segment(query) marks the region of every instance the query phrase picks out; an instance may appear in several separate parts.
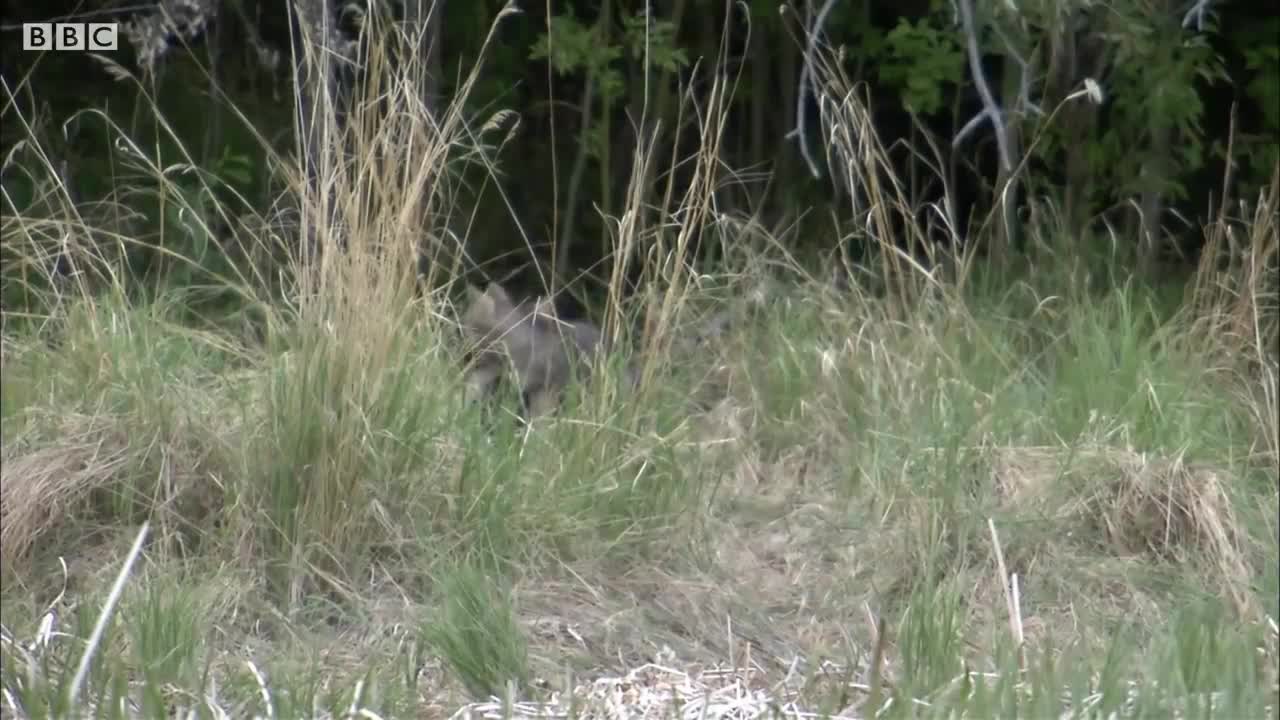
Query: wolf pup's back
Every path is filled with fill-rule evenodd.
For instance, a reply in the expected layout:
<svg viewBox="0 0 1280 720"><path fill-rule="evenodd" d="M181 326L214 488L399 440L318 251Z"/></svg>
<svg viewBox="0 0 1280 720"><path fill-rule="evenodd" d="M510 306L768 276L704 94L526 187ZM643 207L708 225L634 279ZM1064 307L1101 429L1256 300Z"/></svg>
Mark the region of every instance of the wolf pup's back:
<svg viewBox="0 0 1280 720"><path fill-rule="evenodd" d="M491 283L484 292L468 285L469 306L462 317L462 328L467 341L476 347L466 381L469 395L489 394L501 378L513 372L527 410L533 418L552 411L558 406L563 390L571 379L574 365L589 359L602 346L600 329L589 323L559 321L548 301L526 301L516 304L499 284Z"/></svg>

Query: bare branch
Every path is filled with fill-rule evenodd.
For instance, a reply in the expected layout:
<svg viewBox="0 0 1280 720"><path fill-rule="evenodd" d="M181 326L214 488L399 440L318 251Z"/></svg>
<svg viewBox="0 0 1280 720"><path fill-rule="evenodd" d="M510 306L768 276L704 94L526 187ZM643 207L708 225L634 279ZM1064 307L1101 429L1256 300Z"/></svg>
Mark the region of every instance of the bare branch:
<svg viewBox="0 0 1280 720"><path fill-rule="evenodd" d="M968 132L972 130L983 118L989 119L994 129L1002 167L1007 171L1012 171L1012 164L1009 152L1007 134L1002 110L995 100L982 70L977 33L974 25L973 10L971 0L956 0L966 40L968 60L973 78L984 108L979 115L969 122L953 141L953 147L957 146Z"/></svg>
<svg viewBox="0 0 1280 720"><path fill-rule="evenodd" d="M1206 17L1209 13L1213 0L1196 0L1184 15L1182 22L1182 27L1185 28L1189 27L1192 21L1195 21L1197 31L1203 31Z"/></svg>
<svg viewBox="0 0 1280 720"><path fill-rule="evenodd" d="M1019 94L1014 105L1017 112L1044 115L1038 104L1032 101L1030 97L1032 80L1032 71L1030 65L1016 50L1013 44L1003 30L995 25L994 30L1005 46L1007 57L1011 58L1019 65L1020 75Z"/></svg>
<svg viewBox="0 0 1280 720"><path fill-rule="evenodd" d="M819 171L810 151L804 129L806 117L806 92L812 83L815 74L813 70L814 56L819 36L830 12L835 4L835 0L825 0L810 27L806 29L806 48L802 70L797 90L796 105L796 127L785 135L785 139L799 138L801 154L814 178L820 178Z"/></svg>

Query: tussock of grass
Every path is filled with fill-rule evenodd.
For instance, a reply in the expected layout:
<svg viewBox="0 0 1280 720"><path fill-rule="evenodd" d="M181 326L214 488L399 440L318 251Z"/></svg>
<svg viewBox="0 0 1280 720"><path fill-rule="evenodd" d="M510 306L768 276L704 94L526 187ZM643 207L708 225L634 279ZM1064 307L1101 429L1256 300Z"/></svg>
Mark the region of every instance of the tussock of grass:
<svg viewBox="0 0 1280 720"><path fill-rule="evenodd" d="M438 618L425 623L420 632L422 643L448 662L474 697L480 699L502 695L510 682L516 687L527 686L528 674L526 643L512 606L483 570L473 565L447 569L440 583L441 593L445 600Z"/></svg>
<svg viewBox="0 0 1280 720"><path fill-rule="evenodd" d="M103 418L63 415L60 442L46 444L26 450L10 450L5 453L5 477L22 478L22 482L6 482L0 491L0 537L4 566L8 568L26 558L36 542L47 538L66 522L83 515L88 497L96 491L108 490L118 485L120 476L136 458L131 458L124 438L107 436L110 430L97 425ZM6 443L6 449L13 447L13 443Z"/></svg>
<svg viewBox="0 0 1280 720"><path fill-rule="evenodd" d="M1073 548L1082 558L1104 546L1113 557L1146 557L1152 560L1201 565L1190 569L1201 575L1206 587L1217 587L1242 617L1261 618L1261 610L1250 587L1254 577L1250 569L1251 542L1232 509L1233 503L1223 482L1230 472L1210 467L1189 467L1179 458L1160 459L1117 448L1081 447L1065 452L1057 448L1001 448L994 463L998 492L1003 498L1009 516L1037 516L1051 530L1042 546L1045 553L1057 557L1045 564L1059 564ZM1046 562L1025 554L1022 561L1029 565Z"/></svg>

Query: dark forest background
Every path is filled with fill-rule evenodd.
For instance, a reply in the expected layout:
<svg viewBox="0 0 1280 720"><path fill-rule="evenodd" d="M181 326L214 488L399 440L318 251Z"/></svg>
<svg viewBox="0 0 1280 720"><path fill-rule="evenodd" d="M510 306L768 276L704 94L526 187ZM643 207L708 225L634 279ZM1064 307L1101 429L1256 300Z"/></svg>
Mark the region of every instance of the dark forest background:
<svg viewBox="0 0 1280 720"><path fill-rule="evenodd" d="M657 158L697 148L697 125L679 99L705 85L724 38L730 51L720 69L735 80L722 158L730 179L716 191L719 209L747 213L782 236L796 255L828 251L840 244L858 258L859 236L822 136L821 108L805 84L808 29L839 59L840 69L868 99L876 129L914 206L925 213L949 191L958 228L936 230L941 243L981 241L985 257L1017 254L1023 224L1033 221L1026 197L1042 198L1061 224L1060 242L1120 244L1138 270L1161 273L1193 266L1206 223L1236 198L1252 198L1277 170L1280 122L1280 17L1271 3L1154 0L994 2L974 2L969 33L958 5L947 0L802 2L685 0L519 3L520 13L502 20L482 59L482 47L503 4L492 0L339 4L331 0L308 0L302 5L334 21L340 38L355 38L366 12L424 25L433 102L447 102L475 62L485 66L467 101L476 126L497 118L511 131L491 155L499 183L463 178L458 232L481 275L532 282L531 261L607 275L606 221L622 207L637 136L659 126ZM136 138L152 140L160 162L178 155L138 85L114 79L109 67L85 52L23 52L19 37L22 22L119 21L124 27L113 60L147 78L147 90L197 163L231 195L261 213L282 195L254 137L239 114L285 154L295 145L291 37L297 3L242 0L164 0L160 3L14 0L4 4L0 72L7 91L2 143L7 164L22 162L14 147L33 132L77 201L119 200L135 179L123 172L97 108ZM981 225L996 215L995 189L1008 180L991 122L970 123L985 109L967 53L973 42L983 78L1004 113L1013 162L1023 158L1003 223ZM42 197L39 174L4 172L5 213L28 214ZM142 192L133 196L130 234L157 238L164 213ZM171 251L217 263L215 238L166 234ZM335 87L349 99L362 80L354 64L338 62ZM156 256L135 248L129 261L144 274ZM714 258L722 248L702 247L703 257Z"/></svg>

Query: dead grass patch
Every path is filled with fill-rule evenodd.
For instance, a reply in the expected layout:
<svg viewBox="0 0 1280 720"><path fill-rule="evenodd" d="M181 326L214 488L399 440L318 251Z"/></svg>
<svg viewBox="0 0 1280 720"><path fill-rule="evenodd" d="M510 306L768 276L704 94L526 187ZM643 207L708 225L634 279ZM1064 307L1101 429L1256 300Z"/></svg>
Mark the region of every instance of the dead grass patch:
<svg viewBox="0 0 1280 720"><path fill-rule="evenodd" d="M42 538L75 517L95 490L110 489L118 480L119 473L131 466L135 456L124 433L110 418L100 416L66 415L59 419L59 444L35 446L21 439L5 445L0 471L0 555L6 568L26 558L31 548Z"/></svg>
<svg viewBox="0 0 1280 720"><path fill-rule="evenodd" d="M1203 564L1208 587L1217 587L1243 618L1258 619L1260 611L1250 590L1253 573L1250 569L1247 534L1241 527L1226 488L1228 471L1204 465L1188 464L1181 457L1163 458L1126 449L1097 446L1072 449L1037 447L995 449L993 463L996 488L1003 504L1015 516L1045 518L1059 526L1058 538L1065 546L1073 542L1099 543L1117 558L1147 555L1154 560Z"/></svg>
<svg viewBox="0 0 1280 720"><path fill-rule="evenodd" d="M224 491L212 455L217 451L211 429L185 411L175 413L168 421L138 422L133 417L103 412L88 414L73 412L46 418L43 411L30 416L33 421L23 435L4 445L0 474L0 555L7 570L26 568L37 545L70 559L85 551L100 519L109 525L132 514L119 508L134 508L138 523L146 516L152 520L157 540L180 542L186 548L217 522ZM65 536L58 531L70 528Z"/></svg>

